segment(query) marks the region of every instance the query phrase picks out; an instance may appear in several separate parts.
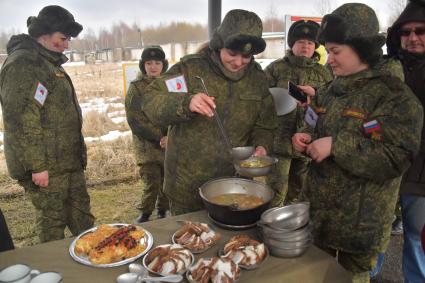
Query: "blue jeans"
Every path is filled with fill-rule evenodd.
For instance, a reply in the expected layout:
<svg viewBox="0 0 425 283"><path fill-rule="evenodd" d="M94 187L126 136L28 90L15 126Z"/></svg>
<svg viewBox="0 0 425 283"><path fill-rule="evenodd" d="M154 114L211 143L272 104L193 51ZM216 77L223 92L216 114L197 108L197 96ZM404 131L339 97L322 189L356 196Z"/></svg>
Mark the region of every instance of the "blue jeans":
<svg viewBox="0 0 425 283"><path fill-rule="evenodd" d="M402 215L404 234L403 259L403 270L405 283L425 283L425 254L421 245L421 231L425 224L425 197L407 194L402 194L401 199Z"/></svg>

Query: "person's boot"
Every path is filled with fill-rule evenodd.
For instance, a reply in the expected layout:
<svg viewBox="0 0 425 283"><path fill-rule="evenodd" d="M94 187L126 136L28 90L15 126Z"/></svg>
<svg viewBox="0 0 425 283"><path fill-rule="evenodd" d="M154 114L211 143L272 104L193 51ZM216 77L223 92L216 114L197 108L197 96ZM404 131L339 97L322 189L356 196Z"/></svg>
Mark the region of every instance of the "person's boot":
<svg viewBox="0 0 425 283"><path fill-rule="evenodd" d="M398 235L403 234L403 226L402 219L398 217L395 217L397 218L393 221L392 226L391 235Z"/></svg>
<svg viewBox="0 0 425 283"><path fill-rule="evenodd" d="M158 216L158 219L161 219L166 217L166 211L164 210L158 210L158 214L157 212Z"/></svg>
<svg viewBox="0 0 425 283"><path fill-rule="evenodd" d="M142 213L136 220L135 219L136 223L141 223L149 221L149 217L151 216L151 213Z"/></svg>

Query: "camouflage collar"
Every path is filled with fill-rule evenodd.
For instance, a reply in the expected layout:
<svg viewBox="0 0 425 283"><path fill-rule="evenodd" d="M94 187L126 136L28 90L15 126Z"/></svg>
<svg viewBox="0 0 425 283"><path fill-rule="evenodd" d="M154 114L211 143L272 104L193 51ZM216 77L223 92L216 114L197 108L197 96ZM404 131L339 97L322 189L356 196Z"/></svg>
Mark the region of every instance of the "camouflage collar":
<svg viewBox="0 0 425 283"><path fill-rule="evenodd" d="M253 60L243 69L237 72L231 72L226 69L221 62L220 57L220 55L215 51L211 51L207 57L211 63L211 64L216 72L226 78L232 81L238 81L244 77L254 65Z"/></svg>
<svg viewBox="0 0 425 283"><path fill-rule="evenodd" d="M313 58L308 58L304 56L296 56L291 52L293 51L289 51L287 55L285 57L288 62L292 65L298 67L312 67L319 62L317 60Z"/></svg>
<svg viewBox="0 0 425 283"><path fill-rule="evenodd" d="M55 65L59 66L68 61L67 57L61 53L50 51L45 48L34 39L26 34L18 34L20 35L15 35L11 37L10 41L8 43L7 50L9 55L18 50L24 49L27 50L34 50L49 61Z"/></svg>
<svg viewBox="0 0 425 283"><path fill-rule="evenodd" d="M330 86L331 91L337 96L341 96L345 94L350 93L364 86L366 82L370 80L381 76L380 72L375 70L367 69L362 71L355 74L344 77L338 77L334 79Z"/></svg>
<svg viewBox="0 0 425 283"><path fill-rule="evenodd" d="M43 47L43 46L36 42L38 46L38 52L49 61L53 63L55 65L59 66L67 62L68 60L68 59L64 54L56 52L51 51Z"/></svg>

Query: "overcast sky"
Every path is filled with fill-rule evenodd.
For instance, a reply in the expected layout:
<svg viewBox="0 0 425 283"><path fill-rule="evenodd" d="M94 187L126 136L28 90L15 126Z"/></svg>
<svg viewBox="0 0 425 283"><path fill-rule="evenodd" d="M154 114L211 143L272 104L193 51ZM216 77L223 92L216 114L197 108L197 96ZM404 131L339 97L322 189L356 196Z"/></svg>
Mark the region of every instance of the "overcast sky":
<svg viewBox="0 0 425 283"><path fill-rule="evenodd" d="M0 0L0 30L7 31L14 29L20 32L27 32L26 23L28 16L36 16L45 5L61 5L70 11L78 22L82 24L86 30L91 27L96 33L102 27L108 29L114 23L123 21L130 25L135 23L141 27L156 26L162 23L166 24L175 21L184 21L195 23L208 24L208 0L123 0L117 1L95 0L60 0L56 1L40 0ZM222 0L222 18L229 10L237 8L253 11L263 18L270 14L271 8L277 16L283 18L285 14L293 14L307 16L317 16L318 2L325 1L333 3L334 8L344 3L355 1L331 0ZM385 26L391 13L390 3L395 0L364 0L359 2L367 4L375 10L380 20L381 24Z"/></svg>

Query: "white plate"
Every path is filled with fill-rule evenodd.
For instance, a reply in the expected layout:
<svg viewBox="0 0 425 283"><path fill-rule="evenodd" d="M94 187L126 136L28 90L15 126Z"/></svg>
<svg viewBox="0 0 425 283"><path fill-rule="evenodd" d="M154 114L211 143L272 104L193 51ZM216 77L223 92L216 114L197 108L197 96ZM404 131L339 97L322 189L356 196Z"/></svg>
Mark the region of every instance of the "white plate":
<svg viewBox="0 0 425 283"><path fill-rule="evenodd" d="M241 268L246 270L250 270L258 268L266 261L269 256L269 251L266 245L263 242L265 249L265 255L262 261L256 264L250 265L236 264ZM218 255L219 257L224 258L224 253L223 248L222 248L218 250Z"/></svg>
<svg viewBox="0 0 425 283"><path fill-rule="evenodd" d="M109 267L114 267L124 265L128 263L132 262L139 258L148 252L151 248L153 244L153 237L151 233L145 229L141 228L140 226L134 225L138 229L144 230L145 235L141 240L140 238L141 244L147 243L146 249L139 254L133 257L122 260L117 262L105 264L95 264L91 262L87 257L75 254L75 246L77 241L82 237L88 233L94 232L98 227L94 227L85 231L76 237L71 244L69 248L69 252L72 258L76 261L85 265L104 268ZM108 224L109 226L116 227L128 226L133 224L116 223L112 224Z"/></svg>
<svg viewBox="0 0 425 283"><path fill-rule="evenodd" d="M185 248L192 252L194 254L198 254L202 253L206 251L212 247L217 244L218 241L204 249L200 250L193 250L183 246ZM172 235L171 239L173 244L177 244L182 245L178 243L177 243L175 239L175 238L177 231ZM210 227L212 226L207 224L208 223L202 223L208 225L210 231L214 231L212 232L216 233L218 232Z"/></svg>
<svg viewBox="0 0 425 283"><path fill-rule="evenodd" d="M148 253L147 253L142 262L144 267L150 272L159 275L164 276L171 275L169 274L164 274L157 272L154 271L148 267L148 264L146 264L146 258L149 254L151 251ZM182 274L186 272L189 267L194 263L194 258L195 260L193 253L189 251L191 250L185 248L179 244L174 244L186 250L188 250L191 257L191 261L188 267L182 271L180 272L178 272L178 274ZM151 250L153 250L159 247L167 247L173 245L171 244L163 244L165 245L160 245Z"/></svg>
<svg viewBox="0 0 425 283"><path fill-rule="evenodd" d="M190 270L188 269L185 274L187 280L191 283L197 283L197 282L193 280ZM238 272L238 277L234 280L233 281L233 282L237 282L239 279L241 275L241 271L239 265L236 265L238 271L237 274ZM204 259L208 260L211 258L205 258ZM199 258L198 260L200 260Z"/></svg>

